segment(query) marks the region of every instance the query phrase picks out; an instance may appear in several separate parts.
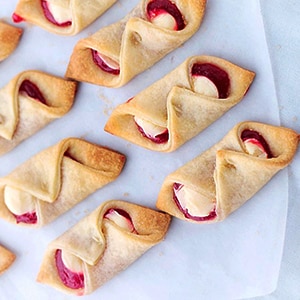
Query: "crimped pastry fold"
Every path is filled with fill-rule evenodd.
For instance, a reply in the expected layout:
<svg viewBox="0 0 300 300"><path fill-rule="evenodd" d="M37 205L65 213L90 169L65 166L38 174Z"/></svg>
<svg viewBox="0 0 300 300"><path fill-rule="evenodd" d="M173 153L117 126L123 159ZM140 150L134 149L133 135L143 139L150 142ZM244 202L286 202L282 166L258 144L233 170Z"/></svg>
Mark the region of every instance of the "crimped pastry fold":
<svg viewBox="0 0 300 300"><path fill-rule="evenodd" d="M55 240L50 243L46 250L37 279L38 282L47 284L66 293L81 295L89 294L126 268L141 256L145 252L163 239L168 229L171 218L168 214L161 213L145 207L127 202L118 200L111 200L104 203ZM82 262L82 269L84 281L84 286L78 289L73 289L66 286L60 278L56 264L55 254L58 249L79 258ZM125 212L135 228L135 232L130 232L106 217L107 213L112 209Z"/></svg>
<svg viewBox="0 0 300 300"><path fill-rule="evenodd" d="M292 129L255 122L243 122L238 124L220 141L212 147L167 176L163 184L157 200L157 208L181 219L193 222L207 223L221 221L242 205L256 193L279 171L290 164L297 150L300 136ZM189 207L185 204L180 203L177 197L182 187L188 188L191 196L191 191L195 192L196 196ZM205 202L206 208L206 213L200 216L195 216L192 211L199 211ZM268 157L256 156L257 152L261 155L266 155L264 148L270 153ZM242 135L249 136L242 139ZM252 146L246 146L247 142ZM184 199L186 203L188 197Z"/></svg>
<svg viewBox="0 0 300 300"><path fill-rule="evenodd" d="M16 257L15 254L6 248L4 246L0 245L0 275L6 271L12 264L14 261Z"/></svg>
<svg viewBox="0 0 300 300"><path fill-rule="evenodd" d="M84 0L86 1L78 0L52 0L48 1L42 0L19 0L14 13L15 21L19 22L23 20L38 26L52 33L62 35L70 36L75 35L91 24L116 2L116 0ZM59 10L63 10L65 15L69 15L70 19L66 19L65 24L56 24L55 19L55 14L51 14L54 20L50 21L46 16L52 11L45 12L43 6L48 6L48 3L54 5L59 14L63 14Z"/></svg>
<svg viewBox="0 0 300 300"><path fill-rule="evenodd" d="M183 144L198 134L221 116L227 111L242 100L245 94L248 90L255 76L253 72L240 67L226 60L216 57L215 56L194 56L187 59L170 73L141 92L125 103L118 106L114 109L105 126L105 130L110 133L123 138L142 147L152 150L164 152L170 152L175 150ZM156 142L152 139L147 138L140 131L135 120L137 117L154 125L164 128L168 135L165 141ZM204 75L200 76L192 75L195 66L204 67L203 75L207 73L215 81L216 85ZM216 94L218 85L220 90L219 96L213 95L207 90L210 82L213 86ZM197 84L194 78L201 77L204 82L204 87L197 88Z"/></svg>
<svg viewBox="0 0 300 300"><path fill-rule="evenodd" d="M150 22L147 13L147 5L152 1L146 0L142 0L129 14L119 21L106 27L102 28L91 36L81 40L77 43L73 51L66 74L66 76L80 81L84 81L103 86L112 87L121 87L131 80L133 77L147 69L189 39L198 29L201 23L204 13L206 4L206 0L176 0L171 2L176 5L183 16L186 24L184 28L180 30L175 30L161 27ZM95 64L92 55L92 50L96 51L112 60L119 65L119 74L114 74L104 71Z"/></svg>
<svg viewBox="0 0 300 300"><path fill-rule="evenodd" d="M76 138L67 138L35 155L26 161L9 174L0 179L0 217L15 224L25 225L39 227L44 225L50 222L65 212L84 199L93 192L116 179L119 175L125 163L125 156L110 149Z"/></svg>
<svg viewBox="0 0 300 300"><path fill-rule="evenodd" d="M13 26L2 21L0 21L0 46L1 44L0 51L0 62L7 58L16 48L18 45L23 32L23 29Z"/></svg>
<svg viewBox="0 0 300 300"><path fill-rule="evenodd" d="M32 70L21 72L16 76L4 87L0 91L0 154L3 154L11 150L15 147L22 141L35 133L52 121L65 115L71 108L73 104L77 88L77 83L63 78L57 77L40 71Z"/></svg>

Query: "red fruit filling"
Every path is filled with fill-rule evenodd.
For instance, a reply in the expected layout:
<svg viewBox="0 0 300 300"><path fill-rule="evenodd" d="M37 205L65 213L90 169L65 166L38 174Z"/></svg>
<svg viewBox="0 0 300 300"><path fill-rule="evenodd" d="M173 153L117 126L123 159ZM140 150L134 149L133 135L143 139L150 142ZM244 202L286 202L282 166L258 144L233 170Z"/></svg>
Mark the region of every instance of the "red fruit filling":
<svg viewBox="0 0 300 300"><path fill-rule="evenodd" d="M48 21L57 26L62 27L67 27L72 25L72 21L68 21L60 23L56 21L54 17L49 9L48 2L45 0L41 0L41 5L45 16Z"/></svg>
<svg viewBox="0 0 300 300"><path fill-rule="evenodd" d="M37 222L37 217L36 212L27 212L29 213L25 213L21 215L14 215L16 219L17 224L20 223L32 224L36 224Z"/></svg>
<svg viewBox="0 0 300 300"><path fill-rule="evenodd" d="M13 13L12 18L13 22L18 23L19 23L25 20L24 18L15 13Z"/></svg>
<svg viewBox="0 0 300 300"><path fill-rule="evenodd" d="M185 28L185 22L183 17L180 11L176 5L172 2L168 0L153 0L148 3L147 8L147 14L150 21L154 20L154 19L163 14L167 14L171 15L174 19L176 23L174 30L178 30L177 31L181 30Z"/></svg>
<svg viewBox="0 0 300 300"><path fill-rule="evenodd" d="M94 62L99 68L108 73L115 75L119 75L120 73L120 69L118 68L113 68L110 66L104 61L96 50L91 49L92 53L92 57Z"/></svg>
<svg viewBox="0 0 300 300"><path fill-rule="evenodd" d="M204 76L206 77L214 83L218 90L219 96L220 99L224 99L228 97L229 96L230 84L230 80L228 75L225 71L218 67L212 64L208 63L197 63L193 64L191 72L192 76Z"/></svg>
<svg viewBox="0 0 300 300"><path fill-rule="evenodd" d="M251 143L255 144L263 149L263 150L266 154L267 159L268 158L272 158L273 156L273 155L268 144L264 138L259 132L249 129L245 129L241 134L241 138L243 142L250 141L251 141Z"/></svg>
<svg viewBox="0 0 300 300"><path fill-rule="evenodd" d="M35 84L28 80L24 80L21 84L19 90L19 92L21 92L25 93L30 97L44 104L46 104L46 101L43 95L39 89Z"/></svg>
<svg viewBox="0 0 300 300"><path fill-rule="evenodd" d="M182 184L178 183L174 183L173 186L173 199L175 203L178 208L183 214L185 218L195 221L199 222L204 221L209 221L215 219L217 215L216 213L216 209L214 209L206 216L194 216L190 214L187 208L183 208L180 203L175 193L175 191L179 190L182 186Z"/></svg>
<svg viewBox="0 0 300 300"><path fill-rule="evenodd" d="M72 289L79 289L84 288L84 274L82 273L77 273L70 270L64 265L62 258L62 250L58 249L57 248L55 255L55 260L58 273L59 276L64 285Z"/></svg>
<svg viewBox="0 0 300 300"><path fill-rule="evenodd" d="M111 208L104 214L104 218L107 219L108 219L114 222L121 227L125 228L123 229L128 229L129 232L136 233L137 235L137 232L135 228L131 218L129 214L125 211L121 209L115 208Z"/></svg>
<svg viewBox="0 0 300 300"><path fill-rule="evenodd" d="M141 126L140 126L135 122L138 129L141 134L146 138L147 138L153 142L159 144L166 143L168 141L169 137L169 133L168 129L167 129L162 133L155 136L152 136L146 133Z"/></svg>

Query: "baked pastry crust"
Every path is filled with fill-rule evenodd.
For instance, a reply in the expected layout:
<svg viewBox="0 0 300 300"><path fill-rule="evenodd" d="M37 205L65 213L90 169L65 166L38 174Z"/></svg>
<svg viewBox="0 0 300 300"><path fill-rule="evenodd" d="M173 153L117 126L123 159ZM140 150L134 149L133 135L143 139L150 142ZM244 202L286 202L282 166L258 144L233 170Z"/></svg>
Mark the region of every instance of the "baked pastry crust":
<svg viewBox="0 0 300 300"><path fill-rule="evenodd" d="M110 200L101 205L89 215L82 219L78 223L49 244L47 248L37 277L37 281L49 285L66 293L78 295L84 295L89 294L98 288L117 274L129 266L145 252L158 243L162 241L168 229L171 218L169 215L142 206L127 202L118 200ZM84 288L76 290L66 287L61 281L58 274L54 257L56 249L61 249L70 253L81 259L83 263L84 281ZM125 230L113 222L104 218L105 213L111 208L124 210L129 214L136 229L137 233L132 233Z"/></svg>
<svg viewBox="0 0 300 300"><path fill-rule="evenodd" d="M197 192L208 199L215 200L215 209L216 217L212 219L201 221L201 223L210 223L224 220L230 214L241 206L263 187L276 173L290 164L297 150L300 137L295 131L287 128L255 122L250 122L246 121L238 124L233 128L229 132L222 140L209 149L167 176L163 184L156 203L157 208L181 219L197 223L197 221L185 217L176 204L173 197L173 184L176 182L183 184ZM246 152L245 147L240 137L244 129L249 129L259 132L264 138L268 144L273 154L273 158L263 158L250 155Z"/></svg>
<svg viewBox="0 0 300 300"><path fill-rule="evenodd" d="M77 89L77 83L63 78L57 77L40 71L32 70L21 72L16 76L4 87L0 91L0 96L1 100L0 107L0 155L1 155L11 150L24 140L31 136L52 121L65 115L72 107ZM19 91L21 84L26 80L28 80L36 85L45 99L45 104L30 98L23 98L19 102Z"/></svg>
<svg viewBox="0 0 300 300"><path fill-rule="evenodd" d="M4 246L0 245L0 275L4 273L12 264L15 260L16 257L15 254L6 248Z"/></svg>
<svg viewBox="0 0 300 300"><path fill-rule="evenodd" d="M118 106L114 109L104 128L108 132L145 148L156 151L167 152L171 152L175 150L202 131L226 112L241 101L248 90L254 78L255 73L240 67L226 60L217 57L204 55L202 56L193 56L187 59L175 69L164 77L141 92L125 103ZM230 91L227 99L220 99L202 94L194 90L191 72L192 66L197 63L202 64L212 64L225 71L228 75L230 82ZM167 128L169 136L168 141L164 143L156 143L144 137L137 128L134 117L138 117L159 126Z"/></svg>
<svg viewBox="0 0 300 300"><path fill-rule="evenodd" d="M66 77L103 86L112 87L120 87L124 85L137 75L150 67L190 38L199 28L203 18L206 5L206 0L173 0L185 18L186 24L184 29L176 31L160 27L148 21L146 13L146 8L150 0L142 0L129 14L119 21L101 29L89 37L80 40L76 45L71 56L66 75ZM95 50L119 63L120 67L120 75L114 75L101 70L94 62L91 53L91 49Z"/></svg>
<svg viewBox="0 0 300 300"><path fill-rule="evenodd" d="M7 58L16 48L18 45L23 32L23 29L13 26L2 21L0 21L0 46L1 44L0 51L0 62Z"/></svg>
<svg viewBox="0 0 300 300"><path fill-rule="evenodd" d="M84 199L89 195L117 178L121 172L125 162L125 156L115 151L86 141L78 138L66 138L55 145L43 150L26 161L5 177L0 178L0 217L9 222L16 224L16 218L13 213L9 210L5 202L5 189L8 187L20 192L22 199L27 195L31 195L35 204L35 212L37 216L37 224L18 223L19 225L39 227L49 223Z"/></svg>
<svg viewBox="0 0 300 300"><path fill-rule="evenodd" d="M71 26L58 26L48 21L44 14L41 4L41 0L19 0L15 10L15 14L23 19L28 22L38 26L52 33L62 35L70 36L75 35L81 31L92 23L116 2L116 0L84 0L86 1L78 0L56 0L60 4L69 5L69 8L72 13L72 22Z"/></svg>

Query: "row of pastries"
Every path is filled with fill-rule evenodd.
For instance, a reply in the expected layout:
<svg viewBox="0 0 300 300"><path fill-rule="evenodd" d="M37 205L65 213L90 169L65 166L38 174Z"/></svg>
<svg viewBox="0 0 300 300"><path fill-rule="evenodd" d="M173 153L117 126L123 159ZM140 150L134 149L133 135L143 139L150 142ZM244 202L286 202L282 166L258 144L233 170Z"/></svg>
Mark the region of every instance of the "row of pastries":
<svg viewBox="0 0 300 300"><path fill-rule="evenodd" d="M164 239L169 227L172 216L196 224L212 223L222 221L242 205L271 180L276 173L291 163L298 147L299 134L291 129L257 122L246 121L236 125L216 144L167 176L162 184L156 203L157 211L143 206L119 200L110 200L101 204L98 208L48 245L37 279L67 293L78 295L89 294L131 264L146 251ZM0 89L0 155L6 153L55 119L63 117L72 108L79 82L86 82L109 88L118 88L124 86L137 75L148 69L169 53L182 45L198 31L205 13L206 0L142 0L130 13L117 22L102 28L88 37L77 41L63 79L40 71L30 70L18 74L7 85ZM233 107L242 101L247 92L251 93L251 86L256 74L225 59L207 55L189 57L171 72L122 104L115 107L105 126L105 131L151 151L173 152L197 135ZM40 227L50 223L92 193L120 177L126 161L125 155L115 150L77 138L67 138L40 152L0 179L0 218L14 224L30 227ZM113 5L116 1L87 1L27 0L19 0L13 15L13 21L32 23L54 34L65 35L76 35L94 21ZM20 40L22 29L0 22L0 44L8 42L7 31L16 28L7 51L0 52L0 60L8 59ZM3 255L11 264L15 256Z"/></svg>

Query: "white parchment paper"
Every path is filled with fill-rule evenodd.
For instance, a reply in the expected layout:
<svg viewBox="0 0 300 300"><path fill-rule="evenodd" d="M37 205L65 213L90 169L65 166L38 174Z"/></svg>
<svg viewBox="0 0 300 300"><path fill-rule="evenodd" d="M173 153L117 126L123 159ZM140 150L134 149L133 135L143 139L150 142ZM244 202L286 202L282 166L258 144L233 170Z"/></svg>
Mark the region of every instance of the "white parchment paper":
<svg viewBox="0 0 300 300"><path fill-rule="evenodd" d="M66 137L75 136L118 150L127 156L127 164L122 174L117 180L98 191L52 223L39 230L15 226L0 220L0 242L15 252L18 257L10 269L0 277L0 299L74 299L46 286L40 284L35 281L47 244L105 201L111 199L125 200L155 208L156 198L165 177L170 173L221 139L237 122L248 120L279 124L279 111L261 15L258 1L208 0L206 14L199 31L181 47L120 89L111 89L84 83L80 84L74 107L65 117L54 122L10 152L0 158L0 176L4 176L29 157ZM287 175L284 169L266 186L241 208L221 223L210 225L196 225L173 219L170 229L164 241L150 250L131 266L85 299L238 299L268 294L276 288L283 247L287 207ZM173 153L156 153L139 147L104 132L103 128L113 108L134 95L175 68L189 56L202 54L218 56L256 72L256 77L244 100L203 132ZM78 40L119 19L132 9L139 2L121 0L88 28L75 37L64 37L51 34L37 27L24 23L19 25L25 30L18 48L10 57L0 64L0 87L6 85L15 75L24 70L37 69L63 77L74 46ZM0 18L10 22L17 1L0 0Z"/></svg>

